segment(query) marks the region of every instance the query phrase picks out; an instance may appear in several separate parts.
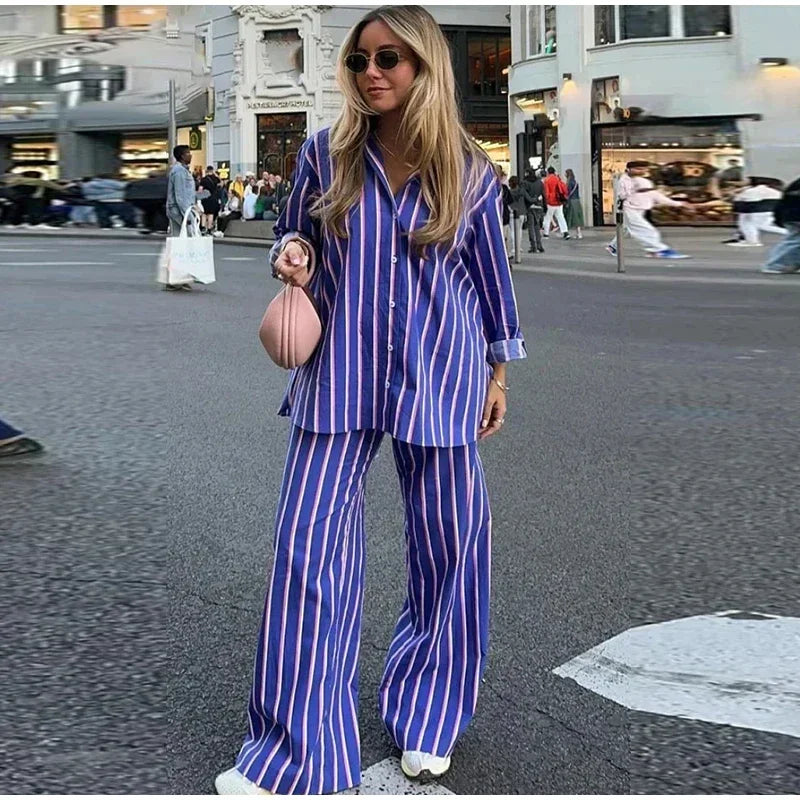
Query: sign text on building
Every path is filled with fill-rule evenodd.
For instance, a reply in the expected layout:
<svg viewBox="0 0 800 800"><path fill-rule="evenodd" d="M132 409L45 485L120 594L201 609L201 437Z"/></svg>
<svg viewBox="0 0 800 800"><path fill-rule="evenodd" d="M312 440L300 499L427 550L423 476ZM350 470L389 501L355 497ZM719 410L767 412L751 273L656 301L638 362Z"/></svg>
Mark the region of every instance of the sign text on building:
<svg viewBox="0 0 800 800"><path fill-rule="evenodd" d="M252 110L260 109L269 110L292 108L308 108L313 107L314 101L310 99L306 100L302 99L293 99L291 100L276 100L254 101L247 103L247 109Z"/></svg>

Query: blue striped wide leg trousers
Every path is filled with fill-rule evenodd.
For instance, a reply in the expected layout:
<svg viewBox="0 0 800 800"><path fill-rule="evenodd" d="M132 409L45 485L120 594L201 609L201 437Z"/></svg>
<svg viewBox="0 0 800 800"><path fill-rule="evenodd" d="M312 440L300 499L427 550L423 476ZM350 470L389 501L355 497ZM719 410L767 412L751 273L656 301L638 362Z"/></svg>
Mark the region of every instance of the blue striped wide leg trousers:
<svg viewBox="0 0 800 800"><path fill-rule="evenodd" d="M277 515L274 565L259 636L249 708L249 732L236 761L237 770L262 787L280 794L334 793L359 784L361 772L358 721L358 661L363 593L365 477L384 436L382 431L367 430L321 435L293 426ZM393 451L406 509L407 596L389 649L379 693L380 713L396 745L403 750L417 750L447 756L474 713L488 642L491 521L483 471L476 443L452 448L423 447L393 440Z"/></svg>

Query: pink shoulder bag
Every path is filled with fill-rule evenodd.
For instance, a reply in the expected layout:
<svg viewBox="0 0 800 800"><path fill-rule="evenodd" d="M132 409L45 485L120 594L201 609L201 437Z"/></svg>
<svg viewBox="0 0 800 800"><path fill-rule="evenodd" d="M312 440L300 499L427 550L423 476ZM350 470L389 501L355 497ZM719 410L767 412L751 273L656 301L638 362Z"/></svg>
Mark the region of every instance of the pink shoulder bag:
<svg viewBox="0 0 800 800"><path fill-rule="evenodd" d="M322 324L313 296L307 286L301 288L287 284L269 304L260 325L259 337L263 346L274 363L285 369L292 369L305 363L311 358L322 337ZM313 274L313 266L309 271Z"/></svg>

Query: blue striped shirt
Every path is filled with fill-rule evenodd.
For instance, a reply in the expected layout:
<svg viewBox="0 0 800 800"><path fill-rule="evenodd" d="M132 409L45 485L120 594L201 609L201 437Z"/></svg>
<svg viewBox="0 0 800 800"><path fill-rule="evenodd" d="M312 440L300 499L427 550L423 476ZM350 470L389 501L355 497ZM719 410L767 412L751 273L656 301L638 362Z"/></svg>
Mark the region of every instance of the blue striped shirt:
<svg viewBox="0 0 800 800"><path fill-rule="evenodd" d="M339 238L307 213L314 197L328 189L334 176L327 127L310 136L300 149L292 191L275 227L276 239L271 258L292 238L301 238L311 245L317 267L309 286L318 304L324 330L322 342L310 361L292 371L279 413L304 429L321 433L339 433L362 429L380 429L397 439L424 446L453 447L476 441L491 372L490 364L526 357L502 230L502 192L492 167L487 164L452 242L428 248L428 259L413 256L407 233L423 226L430 212L422 196L419 174L414 173L395 196L373 134L366 145L364 182L360 199L352 206L345 223L347 238Z"/></svg>

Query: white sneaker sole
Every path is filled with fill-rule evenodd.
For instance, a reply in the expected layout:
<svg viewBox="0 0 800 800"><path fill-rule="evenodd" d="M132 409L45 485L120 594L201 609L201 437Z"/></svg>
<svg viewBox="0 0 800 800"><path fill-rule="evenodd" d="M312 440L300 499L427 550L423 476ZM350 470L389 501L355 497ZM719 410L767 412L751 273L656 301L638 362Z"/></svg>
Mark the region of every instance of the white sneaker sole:
<svg viewBox="0 0 800 800"><path fill-rule="evenodd" d="M404 774L410 779L421 782L433 781L444 775L449 769L451 765L451 759L449 756L444 758L438 757L428 757L423 760L422 768L419 769L408 761L406 754L404 753L401 759L401 768Z"/></svg>
<svg viewBox="0 0 800 800"><path fill-rule="evenodd" d="M234 768L232 768L218 775L215 780L215 788L218 795L226 796L231 795L271 795L269 791L263 789L247 779Z"/></svg>

